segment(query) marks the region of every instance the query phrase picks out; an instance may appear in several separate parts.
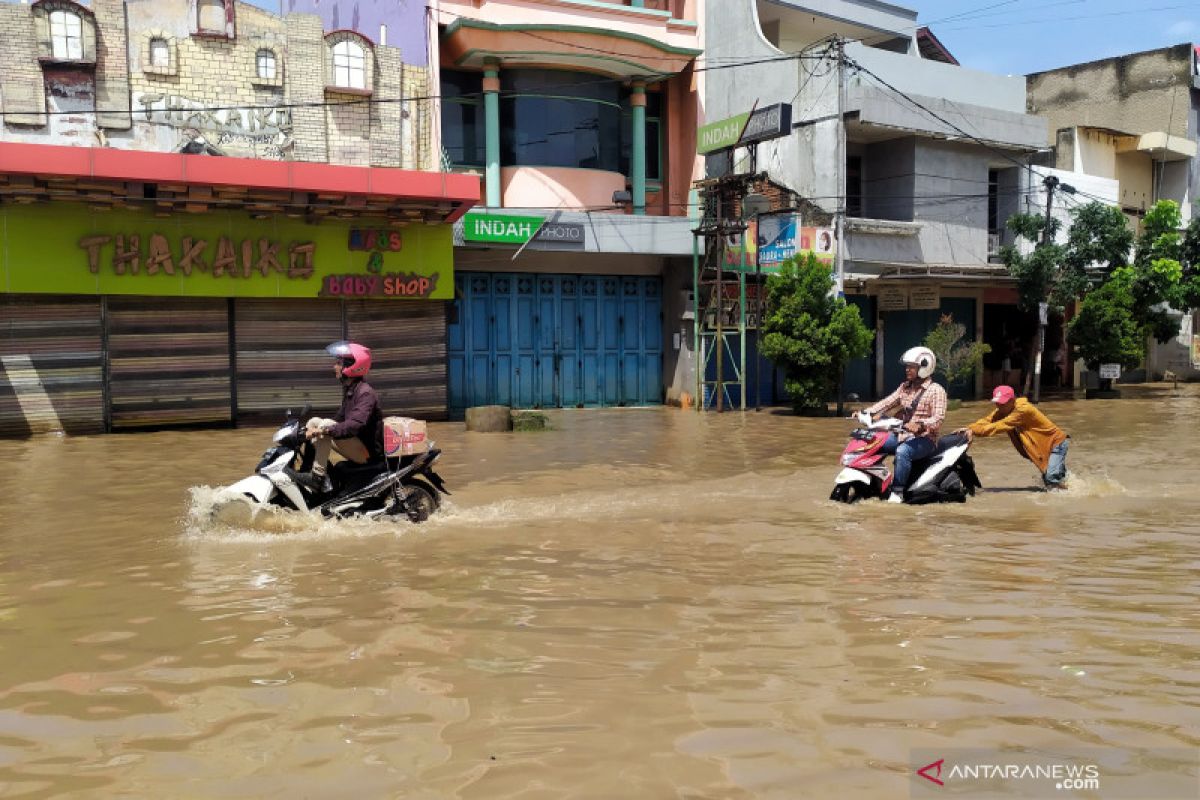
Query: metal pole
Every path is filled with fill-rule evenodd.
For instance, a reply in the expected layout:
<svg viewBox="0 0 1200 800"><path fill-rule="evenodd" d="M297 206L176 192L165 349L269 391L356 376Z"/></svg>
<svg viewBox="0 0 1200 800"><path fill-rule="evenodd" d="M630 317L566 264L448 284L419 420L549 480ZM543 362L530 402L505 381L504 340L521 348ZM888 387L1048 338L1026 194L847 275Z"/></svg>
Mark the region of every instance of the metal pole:
<svg viewBox="0 0 1200 800"><path fill-rule="evenodd" d="M723 325L724 309L724 296L723 270L725 253L724 242L725 236L718 237L716 269L717 273L716 288L717 315L714 342L717 351L716 380L716 412L721 413L724 409L723 395L724 391L723 367L724 363L724 329ZM720 208L720 200L717 201L719 210L722 215L724 210Z"/></svg>
<svg viewBox="0 0 1200 800"><path fill-rule="evenodd" d="M760 410L761 402L761 377L760 373L763 320L763 288L761 278L761 267L759 239L762 213L755 214L755 235L756 239L755 256L755 302L756 312L755 319L756 323L755 327L756 343L754 354L755 408L756 412Z"/></svg>
<svg viewBox="0 0 1200 800"><path fill-rule="evenodd" d="M700 304L699 259L699 235L694 233L693 244L693 293L692 300L694 317L693 322L693 352L694 368L696 375L696 388L695 403L698 412L703 410L703 375L705 366L700 331Z"/></svg>
<svg viewBox="0 0 1200 800"><path fill-rule="evenodd" d="M1043 357L1045 345L1045 330L1048 312L1047 299L1039 303L1038 314L1038 333L1033 366L1033 396L1032 400L1036 405L1040 400L1040 389ZM1055 190L1060 182L1056 176L1047 176L1044 180L1044 184L1047 190L1047 201L1042 239L1039 246L1044 247L1051 243L1051 230L1052 210Z"/></svg>
<svg viewBox="0 0 1200 800"><path fill-rule="evenodd" d="M847 191L846 154L847 149L845 121L846 94L845 75L845 41L839 38L836 44L836 51L838 59L838 108L837 112L838 136L838 153L837 157L838 191L836 222L836 245L835 260L836 268L835 289L836 295L840 297L844 295L845 212Z"/></svg>
<svg viewBox="0 0 1200 800"><path fill-rule="evenodd" d="M746 365L747 349L746 336L747 332L746 321L746 249L749 245L749 229L742 231L742 244L738 277L739 283L739 298L740 312L739 329L740 351L740 410L744 412L746 408L746 382L747 372ZM743 225L744 223L744 203L743 205Z"/></svg>

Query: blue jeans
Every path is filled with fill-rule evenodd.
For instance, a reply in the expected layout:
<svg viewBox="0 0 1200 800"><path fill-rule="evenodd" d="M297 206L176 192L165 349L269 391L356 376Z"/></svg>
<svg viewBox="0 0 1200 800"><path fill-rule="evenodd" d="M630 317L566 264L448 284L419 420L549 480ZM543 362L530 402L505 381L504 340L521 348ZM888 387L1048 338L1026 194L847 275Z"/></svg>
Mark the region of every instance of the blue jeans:
<svg viewBox="0 0 1200 800"><path fill-rule="evenodd" d="M882 448L882 452L889 454L895 454L894 465L894 480L892 486L892 491L903 492L907 486L913 462L927 458L935 451L936 445L929 437L915 436L899 444L896 433L891 433Z"/></svg>
<svg viewBox="0 0 1200 800"><path fill-rule="evenodd" d="M1069 438L1051 450L1048 467L1043 476L1045 486L1058 486L1065 482L1067 475L1065 462L1069 447Z"/></svg>

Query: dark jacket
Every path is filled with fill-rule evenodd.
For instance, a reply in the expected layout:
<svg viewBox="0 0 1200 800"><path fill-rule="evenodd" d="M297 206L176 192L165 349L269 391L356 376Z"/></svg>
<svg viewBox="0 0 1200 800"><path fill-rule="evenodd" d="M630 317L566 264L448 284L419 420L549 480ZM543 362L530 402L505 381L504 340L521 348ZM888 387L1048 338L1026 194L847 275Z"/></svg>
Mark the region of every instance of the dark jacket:
<svg viewBox="0 0 1200 800"><path fill-rule="evenodd" d="M343 400L340 408L334 418L337 424L332 428L330 434L333 439L343 439L356 437L362 441L373 460L381 458L383 453L382 430L383 415L376 391L362 379L352 381L345 387Z"/></svg>

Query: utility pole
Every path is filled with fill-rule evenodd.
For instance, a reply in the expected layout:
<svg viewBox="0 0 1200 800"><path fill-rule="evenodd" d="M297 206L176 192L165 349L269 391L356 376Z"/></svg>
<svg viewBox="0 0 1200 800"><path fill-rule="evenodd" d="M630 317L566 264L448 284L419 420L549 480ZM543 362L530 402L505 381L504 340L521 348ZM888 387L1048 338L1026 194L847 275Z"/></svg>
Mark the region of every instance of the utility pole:
<svg viewBox="0 0 1200 800"><path fill-rule="evenodd" d="M837 149L837 177L838 195L835 222L836 245L835 258L836 269L835 284L835 292L838 297L844 297L845 218L847 190L847 152L845 117L846 98L845 39L837 38L835 47L838 75L838 94L837 117L838 132ZM839 385L839 403L841 394L841 386Z"/></svg>
<svg viewBox="0 0 1200 800"><path fill-rule="evenodd" d="M1045 346L1045 330L1048 320L1048 297L1039 302L1038 315L1038 335L1035 351L1032 374L1033 376L1032 399L1035 404L1040 401L1040 388L1042 368L1042 362ZM1052 243L1052 211L1055 191L1059 189L1070 194L1074 194L1075 188L1066 184L1062 184L1056 176L1051 175L1044 178L1043 183L1047 192L1047 199L1044 226L1041 241L1037 247L1044 247Z"/></svg>

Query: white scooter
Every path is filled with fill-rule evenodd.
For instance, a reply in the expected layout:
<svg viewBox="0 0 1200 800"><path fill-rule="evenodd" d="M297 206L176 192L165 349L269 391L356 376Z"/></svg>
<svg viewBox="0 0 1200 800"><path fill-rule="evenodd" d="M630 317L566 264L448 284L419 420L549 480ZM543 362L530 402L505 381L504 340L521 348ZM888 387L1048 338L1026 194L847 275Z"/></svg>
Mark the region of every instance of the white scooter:
<svg viewBox="0 0 1200 800"><path fill-rule="evenodd" d="M310 471L315 454L312 444L305 437L302 422L309 415L307 406L297 418L287 413L287 422L273 435L273 446L264 453L253 474L219 491L217 500L244 499L254 504L276 506L333 517L361 516L366 517L403 517L415 522L423 522L439 508L441 495L449 494L442 479L431 467L442 453L430 441L428 452L359 465L345 460L331 466L329 473L332 492L314 492L294 481L289 474L300 458L299 471Z"/></svg>
<svg viewBox="0 0 1200 800"><path fill-rule="evenodd" d="M848 503L872 497L882 499L888 495L893 481L893 475L884 462L883 446L891 433L901 430L902 420L895 418L883 418L873 421L865 411L853 416L862 427L854 429L841 458L842 470L836 478L831 500ZM917 504L945 502L965 502L981 485L975 471L973 461L967 453L969 443L964 435L950 434L940 438L932 456L913 463L910 484L903 496L904 503Z"/></svg>

